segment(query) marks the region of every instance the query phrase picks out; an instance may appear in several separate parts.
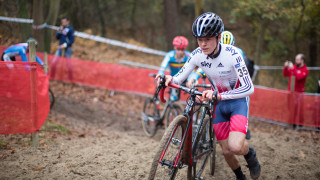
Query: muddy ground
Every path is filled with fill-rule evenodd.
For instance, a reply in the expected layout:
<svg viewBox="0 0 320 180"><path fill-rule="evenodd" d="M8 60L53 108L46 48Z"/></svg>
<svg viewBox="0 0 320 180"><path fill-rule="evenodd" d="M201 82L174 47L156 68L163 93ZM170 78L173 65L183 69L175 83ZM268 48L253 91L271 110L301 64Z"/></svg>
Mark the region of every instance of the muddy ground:
<svg viewBox="0 0 320 180"><path fill-rule="evenodd" d="M49 116L47 126L40 131L40 148L30 147L30 135L0 135L0 179L146 179L154 153L158 146L163 130L158 131L156 137L150 138L145 136L141 124L140 119L142 104L146 97L116 92L112 97L111 91L86 87L58 82L51 82L51 89L55 92L56 102ZM320 154L319 133L308 131L297 131L277 125L273 125L251 118L249 126L252 133L252 138L250 142L255 148L262 166L261 179L320 179ZM235 179L233 172L229 169L223 158L220 147L217 147L217 165L215 176L207 179ZM245 165L243 157L239 157L245 174L249 177L249 172Z"/></svg>

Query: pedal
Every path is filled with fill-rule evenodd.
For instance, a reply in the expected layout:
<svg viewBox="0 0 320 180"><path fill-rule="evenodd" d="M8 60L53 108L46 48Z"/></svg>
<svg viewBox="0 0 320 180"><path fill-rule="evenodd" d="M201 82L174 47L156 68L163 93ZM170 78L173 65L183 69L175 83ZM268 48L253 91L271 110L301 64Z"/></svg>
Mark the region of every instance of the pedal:
<svg viewBox="0 0 320 180"><path fill-rule="evenodd" d="M177 146L178 145L180 145L181 141L177 138L172 138L172 140L171 140L173 144Z"/></svg>

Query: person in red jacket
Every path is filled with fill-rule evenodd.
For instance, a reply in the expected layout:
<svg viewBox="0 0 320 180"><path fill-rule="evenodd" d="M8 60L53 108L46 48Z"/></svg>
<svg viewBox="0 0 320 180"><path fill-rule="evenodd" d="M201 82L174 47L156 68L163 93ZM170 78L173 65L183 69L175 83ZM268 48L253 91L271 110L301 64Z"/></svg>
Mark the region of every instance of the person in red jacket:
<svg viewBox="0 0 320 180"><path fill-rule="evenodd" d="M305 63L305 56L302 54L297 54L295 60L295 65L290 61L286 61L284 65L283 73L283 77L284 76L289 78L288 90L290 91L290 89L292 81L292 77L295 76L294 88L294 92L298 92L297 93L293 93L289 101L289 107L292 111L292 113L290 119L292 122L294 128L299 127L302 125L304 120L303 115L303 93L305 90L305 85L306 81L309 71ZM298 118L298 120L294 119Z"/></svg>

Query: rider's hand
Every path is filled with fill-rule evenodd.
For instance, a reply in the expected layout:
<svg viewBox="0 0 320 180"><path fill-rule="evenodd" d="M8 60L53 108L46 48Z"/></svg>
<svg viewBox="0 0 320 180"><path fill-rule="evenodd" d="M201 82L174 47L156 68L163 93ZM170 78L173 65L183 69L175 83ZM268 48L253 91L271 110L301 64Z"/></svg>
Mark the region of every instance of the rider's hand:
<svg viewBox="0 0 320 180"><path fill-rule="evenodd" d="M198 81L192 78L193 79L189 79L186 84L188 88L189 87L190 89L194 84L194 86L198 84Z"/></svg>
<svg viewBox="0 0 320 180"><path fill-rule="evenodd" d="M284 67L288 67L289 63L289 61L287 59L284 64Z"/></svg>
<svg viewBox="0 0 320 180"><path fill-rule="evenodd" d="M202 97L202 101L213 100L217 100L215 99L221 100L221 96L218 92L217 96L214 95L214 91L210 90L207 90L203 91Z"/></svg>
<svg viewBox="0 0 320 180"><path fill-rule="evenodd" d="M167 85L172 81L173 77L170 75L165 75L165 86L169 86ZM160 82L160 80L161 74L158 74L155 78L157 81L157 86L159 86Z"/></svg>

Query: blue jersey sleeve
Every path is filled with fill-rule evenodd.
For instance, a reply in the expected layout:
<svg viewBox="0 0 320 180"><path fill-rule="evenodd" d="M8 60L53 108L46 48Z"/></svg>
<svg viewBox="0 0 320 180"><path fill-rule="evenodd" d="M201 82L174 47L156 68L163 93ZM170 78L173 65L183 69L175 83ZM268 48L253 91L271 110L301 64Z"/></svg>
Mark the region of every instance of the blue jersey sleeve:
<svg viewBox="0 0 320 180"><path fill-rule="evenodd" d="M23 62L28 62L28 60L26 54L26 50L22 48L21 48L17 51L19 51L19 55L20 55Z"/></svg>
<svg viewBox="0 0 320 180"><path fill-rule="evenodd" d="M167 53L161 64L160 70L159 70L158 74L165 74L165 72L169 64L170 59L170 55L171 54Z"/></svg>
<svg viewBox="0 0 320 180"><path fill-rule="evenodd" d="M39 65L43 66L44 64L42 60L37 56L36 57L36 61Z"/></svg>

